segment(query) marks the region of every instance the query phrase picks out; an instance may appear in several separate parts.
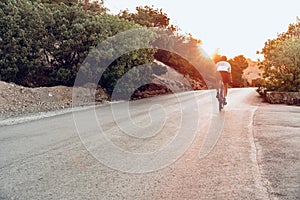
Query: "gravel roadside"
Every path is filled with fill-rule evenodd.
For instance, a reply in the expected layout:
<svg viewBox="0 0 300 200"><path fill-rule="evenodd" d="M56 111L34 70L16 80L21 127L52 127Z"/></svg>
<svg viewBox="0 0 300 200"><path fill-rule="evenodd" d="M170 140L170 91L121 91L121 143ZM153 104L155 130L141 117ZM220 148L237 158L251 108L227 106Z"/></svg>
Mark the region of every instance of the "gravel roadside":
<svg viewBox="0 0 300 200"><path fill-rule="evenodd" d="M10 118L25 116L52 111L59 111L64 110L69 111L72 107L72 94L73 88L64 86L47 87L29 88L17 85L13 83L0 82L0 121ZM108 102L108 96L105 90L101 88L97 88L95 98L89 98L93 95L88 87L79 88L80 92L81 98L92 99L96 102L90 102L88 101L79 106L83 107L92 105L97 104L102 104Z"/></svg>

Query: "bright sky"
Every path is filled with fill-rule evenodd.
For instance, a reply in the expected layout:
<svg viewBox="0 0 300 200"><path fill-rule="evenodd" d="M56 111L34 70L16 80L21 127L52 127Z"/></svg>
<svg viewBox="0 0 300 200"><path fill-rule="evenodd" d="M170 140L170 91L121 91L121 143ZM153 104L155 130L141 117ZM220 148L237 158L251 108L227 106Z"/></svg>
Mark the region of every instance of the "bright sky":
<svg viewBox="0 0 300 200"><path fill-rule="evenodd" d="M203 44L202 48L208 55L212 55L218 47L221 54L231 58L241 54L248 58L255 60L260 57L255 52L261 50L268 39L276 38L278 34L286 31L290 23L296 23L296 16L300 16L300 0L209 0L156 0L104 0L105 5L112 13L116 13L127 8L133 12L137 6L154 5L154 8L162 8L171 20L171 23L178 26L183 32L190 33L196 38L202 40Z"/></svg>

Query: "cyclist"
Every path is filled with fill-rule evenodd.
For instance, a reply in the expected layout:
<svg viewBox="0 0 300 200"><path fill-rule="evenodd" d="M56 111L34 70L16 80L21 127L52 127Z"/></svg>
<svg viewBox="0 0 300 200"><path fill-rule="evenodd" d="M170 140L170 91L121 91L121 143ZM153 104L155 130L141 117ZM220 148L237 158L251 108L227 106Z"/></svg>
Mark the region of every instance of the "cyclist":
<svg viewBox="0 0 300 200"><path fill-rule="evenodd" d="M227 62L227 58L226 56L222 56L219 62L216 63L216 68L218 73L219 72L217 75L218 83L219 83L220 77L221 77L224 84L224 97L225 95L224 104L225 105L227 104L226 99L228 92L228 84L233 82L232 81L231 66L229 62ZM217 97L218 99L218 95L217 93ZM220 87L219 85L217 86Z"/></svg>

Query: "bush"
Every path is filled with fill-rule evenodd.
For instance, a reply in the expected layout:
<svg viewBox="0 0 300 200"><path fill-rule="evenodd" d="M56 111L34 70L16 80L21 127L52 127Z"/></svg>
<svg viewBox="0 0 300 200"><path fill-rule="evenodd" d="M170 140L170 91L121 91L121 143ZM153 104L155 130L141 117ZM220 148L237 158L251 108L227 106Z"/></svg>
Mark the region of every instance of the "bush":
<svg viewBox="0 0 300 200"><path fill-rule="evenodd" d="M265 59L259 63L260 67L263 71L262 77L263 79L259 87L269 91L290 92L300 92L300 37L299 39L300 31L300 21L296 24L291 24L288 31L280 35L276 39L267 41L262 51L264 55Z"/></svg>
<svg viewBox="0 0 300 200"><path fill-rule="evenodd" d="M80 66L92 48L108 38L120 32L131 29L141 27L133 22L121 19L117 16L110 15L103 13L85 13L82 8L76 5L68 6L62 3L48 4L39 3L26 0L9 0L4 2L0 2L0 11L1 15L0 20L1 25L0 34L0 80L11 82L27 86L46 86L63 85L72 86ZM139 54L132 52L131 54L125 55L111 66L114 70L109 72L110 77L101 82L109 91L119 77L127 71L138 64L148 63L153 61L154 50L140 50ZM85 65L86 80L82 84L93 81L99 77L97 71L102 71ZM106 52L101 52L99 60L108 59L119 50L108 46ZM124 70L121 69L125 66Z"/></svg>
<svg viewBox="0 0 300 200"><path fill-rule="evenodd" d="M33 71L38 71L43 65L41 59L41 51L45 34L43 27L43 22L39 13L39 9L43 9L41 5L33 2L25 1L10 0L0 2L0 22L1 26L0 33L0 80L12 82L19 84L28 84L33 81L34 77Z"/></svg>

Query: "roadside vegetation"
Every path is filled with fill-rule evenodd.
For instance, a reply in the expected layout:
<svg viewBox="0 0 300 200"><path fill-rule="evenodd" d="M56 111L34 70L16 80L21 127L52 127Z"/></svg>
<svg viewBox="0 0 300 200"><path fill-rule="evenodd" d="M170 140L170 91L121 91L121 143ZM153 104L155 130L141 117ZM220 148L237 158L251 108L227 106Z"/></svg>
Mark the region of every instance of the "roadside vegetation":
<svg viewBox="0 0 300 200"><path fill-rule="evenodd" d="M130 13L126 11L122 11L117 15L108 14L103 2L90 4L86 13L83 1L79 4L77 0L60 0L53 1L39 0L34 1L24 0L10 0L0 2L1 23L0 36L0 80L14 83L24 86L34 87L63 85L68 86L73 86L78 70L90 51L100 43L110 37L127 30L144 27L155 27L164 28L165 32L164 36L145 37L142 42L150 44L153 48L135 50L119 57L104 71L98 84L112 94L116 82L128 71L134 68L135 72L123 89L130 90L131 82L138 82L142 79L152 79L152 74L159 75L166 72L166 68L153 62L155 59L173 68L179 72L188 76L191 81L200 83L201 87L192 89L208 88L199 71L207 74L212 78L212 61L199 51L200 40L193 38L191 34L181 35L177 33L177 27L170 24L167 15L160 10L149 7L138 7L136 13ZM102 66L96 69L86 65L83 70L86 75L87 79L82 81L82 85L97 80ZM98 52L99 60L109 60L117 54L118 48L108 45L105 52ZM180 50L185 58L166 51L156 49L155 42L162 43L169 48ZM145 64L148 68L147 74L142 74L137 66ZM193 59L200 66L192 66L188 59Z"/></svg>
<svg viewBox="0 0 300 200"><path fill-rule="evenodd" d="M213 88L215 68L214 63L220 56L217 51L212 60L201 49L201 40L194 37L190 33L183 34L179 27L171 24L168 15L161 10L150 6L137 7L135 12L124 10L115 15L109 13L103 1L90 2L86 8L84 1L72 0L9 0L0 2L0 81L11 82L28 87L45 87L61 85L66 86L73 86L80 67L86 78L80 82L81 86L96 81L99 86L105 89L111 95L119 79L129 71L133 72L121 89L125 92L132 92L134 84L138 82L146 82L151 83L136 89L135 95L150 88L155 88L151 82L153 78L167 72L166 66L173 68L187 79L194 90ZM300 80L299 75L299 53L300 49L299 32L299 21L295 24L291 24L288 31L280 35L276 39L267 41L262 53L266 57L259 64L263 73L259 82L257 75L253 82L247 79L251 74L251 70L247 70L253 62L241 55L228 59L232 66L233 80L232 87L259 86L259 91L275 90L282 91L299 91ZM89 65L82 65L89 53L100 43L117 34L142 27L151 27L160 28L164 31L144 38L139 41L150 48L134 50L116 58L109 66L101 66L93 67ZM120 50L118 46L109 45L97 53L98 60L108 61L117 55ZM161 46L175 51L173 52L167 51L157 47ZM139 65L147 66L140 71ZM133 37L143 37L137 35Z"/></svg>
<svg viewBox="0 0 300 200"><path fill-rule="evenodd" d="M281 34L279 34L277 38L268 40L260 53L264 55L264 60L258 63L262 72L261 79L259 85L258 92L263 96L265 96L267 91L290 92L300 92L300 21L298 18L296 23L290 24L287 31Z"/></svg>

